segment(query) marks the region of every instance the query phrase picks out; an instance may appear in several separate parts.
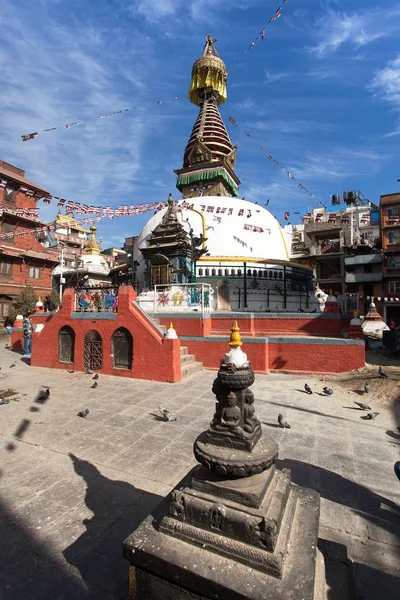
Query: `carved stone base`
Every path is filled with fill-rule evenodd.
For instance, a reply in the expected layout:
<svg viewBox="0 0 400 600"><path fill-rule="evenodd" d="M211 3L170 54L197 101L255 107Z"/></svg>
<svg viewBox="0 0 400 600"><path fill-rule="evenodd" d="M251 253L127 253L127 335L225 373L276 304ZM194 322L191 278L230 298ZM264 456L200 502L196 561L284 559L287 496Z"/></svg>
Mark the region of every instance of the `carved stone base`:
<svg viewBox="0 0 400 600"><path fill-rule="evenodd" d="M193 484L182 491L174 490L171 500L170 515L163 517L159 530L199 546L205 545L214 551L225 555L243 563L278 577L282 576L284 559L290 526L281 532L281 527L284 515L290 525L292 521L296 505L295 500L288 502L290 487L290 472L286 471L274 472L271 480L268 472L262 474L259 489L268 486L267 492L262 494L260 507L249 507L227 498L226 490L232 489L230 482L218 486L219 496L194 490ZM279 539L279 550L275 549ZM197 479L195 473L192 479Z"/></svg>
<svg viewBox="0 0 400 600"><path fill-rule="evenodd" d="M236 477L246 477L263 472L274 464L278 456L278 447L274 440L265 433L262 434L258 442L251 453L245 450L238 450L225 446L218 446L207 443L207 432L203 432L194 442L194 453L196 460L207 468L216 471L221 474Z"/></svg>
<svg viewBox="0 0 400 600"><path fill-rule="evenodd" d="M237 600L313 600L319 509L319 495L314 491L288 485L289 473L275 472L260 508L250 508L236 502L214 498L189 487L191 478L187 478L140 526L124 543L124 554L134 571L131 581L131 597L164 600L187 600L192 597L203 599L227 598ZM206 528L194 524L195 519L200 520L203 508L209 521ZM241 522L240 539L229 536L232 530ZM254 487L262 489L261 478L269 476L268 472L259 475ZM175 501L178 516L173 516L169 509ZM258 540L259 545L254 545L244 540L251 538ZM222 486L222 482L211 481L211 485ZM262 510L265 514L264 522L259 516ZM269 548L261 541L263 534ZM195 470L193 477L201 480ZM262 523L258 530L253 524ZM283 511L277 507L286 506ZM232 485L226 482L228 488Z"/></svg>

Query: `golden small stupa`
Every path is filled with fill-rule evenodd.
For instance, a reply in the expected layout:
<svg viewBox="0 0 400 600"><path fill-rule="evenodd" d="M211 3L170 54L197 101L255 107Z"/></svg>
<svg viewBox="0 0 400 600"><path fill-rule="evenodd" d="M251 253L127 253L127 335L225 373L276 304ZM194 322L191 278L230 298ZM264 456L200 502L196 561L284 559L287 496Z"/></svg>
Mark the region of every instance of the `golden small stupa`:
<svg viewBox="0 0 400 600"><path fill-rule="evenodd" d="M229 346L233 348L237 348L241 346L242 346L242 344L240 332L237 321L234 321L232 325L230 339Z"/></svg>

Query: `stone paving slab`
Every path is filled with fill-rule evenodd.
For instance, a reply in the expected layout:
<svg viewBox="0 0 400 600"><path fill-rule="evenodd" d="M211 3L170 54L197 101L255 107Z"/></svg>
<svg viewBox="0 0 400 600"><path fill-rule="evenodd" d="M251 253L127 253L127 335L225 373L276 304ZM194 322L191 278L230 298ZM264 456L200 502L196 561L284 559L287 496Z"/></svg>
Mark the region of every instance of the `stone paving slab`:
<svg viewBox="0 0 400 600"><path fill-rule="evenodd" d="M0 517L0 597L5 600L96 599L118 600L126 598L128 570L122 558L122 542L195 464L192 449L194 438L209 424L216 401L210 390L216 372L203 371L178 384L166 384L101 376L97 390L91 389L92 376L31 367L4 347L0 337L1 386L19 391L18 401L0 407L0 478L1 488ZM328 549L344 548L353 567L357 585L365 600L382 597L386 600L397 599L400 582L400 485L393 472L393 464L398 458L400 446L393 412L381 408L377 421L366 422L361 419L362 412L353 408L353 396L337 390L331 398L303 393L304 377L274 374L269 376L257 375L254 387L257 413L268 432L279 444L278 468L290 467L294 484L312 487L321 493L320 537ZM159 405L166 407L178 417L177 422L165 423L157 418ZM277 416L280 411L292 425L291 430L277 428ZM50 388L50 398L43 404L35 402L39 391ZM316 391L324 385L318 378L308 377L308 383L316 385ZM77 412L89 408L87 418L78 417ZM18 366L9 369L15 359Z"/></svg>

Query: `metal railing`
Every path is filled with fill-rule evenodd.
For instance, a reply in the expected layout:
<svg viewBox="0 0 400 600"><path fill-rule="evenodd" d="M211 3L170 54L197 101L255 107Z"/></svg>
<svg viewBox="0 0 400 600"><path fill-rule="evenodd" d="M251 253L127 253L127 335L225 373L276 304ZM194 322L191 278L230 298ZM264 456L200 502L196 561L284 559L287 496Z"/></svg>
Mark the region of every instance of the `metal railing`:
<svg viewBox="0 0 400 600"><path fill-rule="evenodd" d="M75 312L91 312L96 313L113 312L117 312L118 302L118 287L84 287L75 289Z"/></svg>
<svg viewBox="0 0 400 600"><path fill-rule="evenodd" d="M163 312L197 310L203 313L210 312L211 308L210 298L212 291L210 284L172 284L168 285L154 285L154 313Z"/></svg>

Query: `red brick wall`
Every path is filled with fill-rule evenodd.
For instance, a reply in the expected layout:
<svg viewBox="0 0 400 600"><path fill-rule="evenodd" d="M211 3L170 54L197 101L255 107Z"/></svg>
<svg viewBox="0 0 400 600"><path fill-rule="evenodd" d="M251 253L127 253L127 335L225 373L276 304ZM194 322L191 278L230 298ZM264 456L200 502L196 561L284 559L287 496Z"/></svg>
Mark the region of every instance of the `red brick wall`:
<svg viewBox="0 0 400 600"><path fill-rule="evenodd" d="M42 295L42 298L52 290L52 267L55 265L49 265L41 266L44 264L38 262L33 259L26 259L30 266L38 266L41 270L41 275L40 279L29 279L29 266L25 264L21 261L17 261L10 257L3 257L7 260L11 260L13 264L11 277L0 277L0 281L1 293L8 294L19 294L25 286L29 286L33 287L38 297Z"/></svg>
<svg viewBox="0 0 400 600"><path fill-rule="evenodd" d="M271 340L266 345L265 341L244 343L243 348L252 364L254 372L267 373L271 370L301 373L339 373L363 367L365 363L365 350L364 345L347 343L343 339L343 344L329 343L329 339L324 343L308 343L310 337L302 343L283 343ZM229 350L227 341L213 341L209 340L182 340L182 344L188 347L190 353L195 354L198 361L202 361L205 367L209 368L218 369L221 360Z"/></svg>
<svg viewBox="0 0 400 600"><path fill-rule="evenodd" d="M168 317L160 317L157 319L161 325L168 327L171 322L172 322L178 336L199 336L201 337L211 335L211 317L202 317L201 314L197 314L194 318L181 318L171 315Z"/></svg>
<svg viewBox="0 0 400 600"><path fill-rule="evenodd" d="M220 361L229 350L228 341L192 340L185 340L181 340L183 345L188 347L190 353L196 355L196 360L201 361L206 368L219 369ZM268 364L269 360L269 345L265 343L250 343L245 345L244 350L252 364L253 370L259 373L269 373L269 368Z"/></svg>
<svg viewBox="0 0 400 600"><path fill-rule="evenodd" d="M106 374L158 381L175 382L181 380L180 345L180 340L166 340L159 331L143 314L133 302L137 297L132 287L124 286L119 288L118 311L117 320L102 320L93 313L93 318L87 319L75 319L71 317L74 307L74 289L66 289L63 296L63 308L47 321L45 328L41 332L33 334L31 365L36 366L84 371L83 351L85 334L93 328L101 335L103 343L103 367L100 372ZM119 327L125 327L131 334L133 338L133 362L131 370L115 369L112 363L112 335ZM58 359L58 336L60 328L66 325L70 326L75 332L75 342L74 363L61 363ZM16 341L18 337L14 331L12 335L13 347Z"/></svg>
<svg viewBox="0 0 400 600"><path fill-rule="evenodd" d="M365 349L364 345L342 344L338 345L334 344L330 344L328 339L325 344L314 344L310 343L304 344L271 342L269 345L269 365L271 370L285 371L303 373L337 373L344 372L360 368L365 365Z"/></svg>
<svg viewBox="0 0 400 600"><path fill-rule="evenodd" d="M325 315L322 313L317 316L291 317L282 315L276 318L268 317L261 317L256 315L236 318L242 335L251 336L284 335L295 335L336 336L340 335L342 324L340 315ZM229 335L234 317L218 318L212 316L212 334L219 334ZM183 335L197 335L192 333Z"/></svg>

